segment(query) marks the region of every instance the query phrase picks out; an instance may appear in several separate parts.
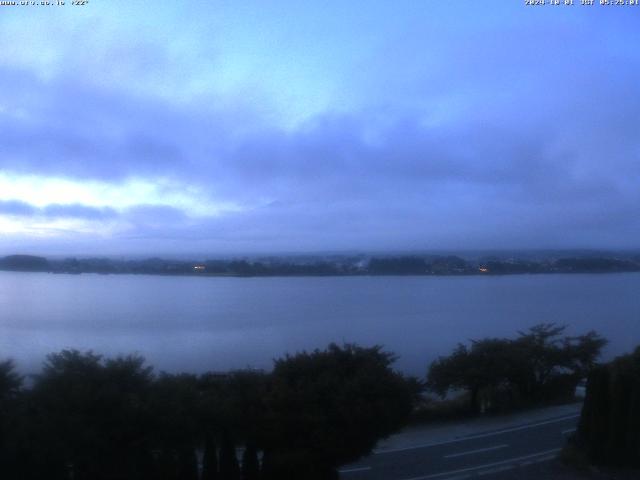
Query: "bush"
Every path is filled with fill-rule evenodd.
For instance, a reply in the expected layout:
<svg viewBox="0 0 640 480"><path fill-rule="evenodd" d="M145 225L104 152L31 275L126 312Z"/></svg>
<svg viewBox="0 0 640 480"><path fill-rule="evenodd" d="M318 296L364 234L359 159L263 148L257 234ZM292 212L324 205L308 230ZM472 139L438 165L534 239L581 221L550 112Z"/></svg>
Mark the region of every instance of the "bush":
<svg viewBox="0 0 640 480"><path fill-rule="evenodd" d="M640 467L640 346L632 354L619 357L609 364L595 369L589 377L584 405L576 437L576 444L583 449L590 461L595 464L630 467Z"/></svg>
<svg viewBox="0 0 640 480"><path fill-rule="evenodd" d="M21 389L21 381L11 362L0 363L0 475L3 480L158 480L196 480L198 476L196 451L203 451L203 478L224 480L305 478L321 480L337 478L336 467L369 453L379 439L401 428L407 421L419 388L417 381L406 378L390 369L395 357L378 347L364 348L353 345L330 345L328 349L288 356L276 361L273 373L249 371L224 374L154 374L141 357L106 359L91 352L65 351L49 356L31 389ZM235 454L238 444L245 447L241 467ZM260 451L264 452L262 466L258 460Z"/></svg>

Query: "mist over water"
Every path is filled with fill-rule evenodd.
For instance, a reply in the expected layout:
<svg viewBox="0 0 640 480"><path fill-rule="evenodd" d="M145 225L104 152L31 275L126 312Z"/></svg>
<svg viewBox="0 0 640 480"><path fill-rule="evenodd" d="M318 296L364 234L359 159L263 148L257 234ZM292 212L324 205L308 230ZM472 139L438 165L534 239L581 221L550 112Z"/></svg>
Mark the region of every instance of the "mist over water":
<svg viewBox="0 0 640 480"><path fill-rule="evenodd" d="M173 371L225 370L248 367L270 369L273 358L304 349L323 348L330 342L354 342L366 346L380 343L400 356L396 366L405 372L422 376L435 356L448 353L458 342L493 336L510 336L539 322L555 322L568 325L568 334L580 334L594 328L610 341L604 358L629 351L640 343L640 273L589 275L528 275L477 277L315 277L277 278L208 278L114 275L64 275L0 272L0 358L13 357L23 371L36 371L47 353L65 348L88 349L108 355L139 353L158 369Z"/></svg>

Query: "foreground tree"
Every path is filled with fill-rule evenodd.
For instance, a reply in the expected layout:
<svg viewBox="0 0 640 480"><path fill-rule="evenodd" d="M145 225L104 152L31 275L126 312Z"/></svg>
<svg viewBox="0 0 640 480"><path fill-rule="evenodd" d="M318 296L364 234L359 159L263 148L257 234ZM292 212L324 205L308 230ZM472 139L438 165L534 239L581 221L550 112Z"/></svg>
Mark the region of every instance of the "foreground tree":
<svg viewBox="0 0 640 480"><path fill-rule="evenodd" d="M513 370L510 380L517 388L522 397L533 402L538 402L572 396L579 381L586 378L593 367L607 341L594 331L575 337L568 336L562 337L567 326L558 326L552 323L544 323L535 326L524 332L519 332L520 336L514 342Z"/></svg>
<svg viewBox="0 0 640 480"><path fill-rule="evenodd" d="M199 401L200 395L197 376L190 374L175 374L161 373L152 384L149 400L147 404L147 411L152 419L153 449L159 452L162 463L159 474L178 480L197 480L196 449L201 443L199 426L200 422Z"/></svg>
<svg viewBox="0 0 640 480"><path fill-rule="evenodd" d="M220 480L240 480L240 467L236 453L235 443L232 434L227 431L223 434L220 452Z"/></svg>
<svg viewBox="0 0 640 480"><path fill-rule="evenodd" d="M495 390L508 387L508 379L512 374L517 355L512 342L502 339L487 339L472 342L470 348L460 343L449 357L441 357L432 363L428 375L427 386L433 391L443 397L451 390L463 390L469 393L469 410L473 412L481 409L480 395L483 390L490 389Z"/></svg>
<svg viewBox="0 0 640 480"><path fill-rule="evenodd" d="M578 382L585 377L593 367L606 341L593 331L579 337L561 336L567 328L549 323L537 325L522 333L515 339L492 339L474 340L469 347L459 344L451 355L439 358L431 364L427 377L427 385L434 392L444 397L451 390L463 390L469 394L469 411L479 412L485 404L497 403L499 399L510 406L519 402L536 403L571 397ZM484 403L479 399L483 393L485 398Z"/></svg>
<svg viewBox="0 0 640 480"><path fill-rule="evenodd" d="M101 357L90 352L63 351L48 356L41 374L36 377L30 401L32 421L35 431L30 447L33 451L34 463L31 467L36 478L64 478L71 477L75 479L148 478L150 465L151 424L146 406L151 380L151 370L140 357L128 357L105 361Z"/></svg>
<svg viewBox="0 0 640 480"><path fill-rule="evenodd" d="M258 453L255 444L250 442L246 446L242 458L242 480L260 480L260 465L258 459Z"/></svg>
<svg viewBox="0 0 640 480"><path fill-rule="evenodd" d="M15 363L11 360L7 360L0 362L0 405L1 405L8 400L15 397L18 393L22 385L23 378L15 371Z"/></svg>
<svg viewBox="0 0 640 480"><path fill-rule="evenodd" d="M236 453L236 446L244 447L242 475L250 480L258 463L257 456L257 446L264 430L265 416L265 399L268 380L269 376L262 371L248 370L241 370L225 374L205 373L199 379L200 398L199 403L198 423L200 428L205 450L203 464L205 478L236 479L240 477L240 469Z"/></svg>
<svg viewBox="0 0 640 480"><path fill-rule="evenodd" d="M217 446L213 435L209 434L205 438L203 457L202 463L203 461L202 480L219 480L218 465Z"/></svg>
<svg viewBox="0 0 640 480"><path fill-rule="evenodd" d="M10 360L0 362L0 472L14 471L16 467L16 453L15 448L16 438L21 428L18 422L19 406L16 401L21 390L23 378L16 372L14 363Z"/></svg>
<svg viewBox="0 0 640 480"><path fill-rule="evenodd" d="M245 371L222 374L153 374L142 358L136 356L107 359L93 353L67 350L48 356L31 389L23 389L11 363L0 363L0 470L3 480L193 480L322 479L337 478L336 468L370 452L378 440L401 428L407 420L419 391L419 382L394 372L391 367L395 357L378 347L368 348L330 345L326 350L289 356L276 361L273 373ZM236 454L237 446L244 447L241 465ZM202 452L202 472L198 468L198 452Z"/></svg>
<svg viewBox="0 0 640 480"><path fill-rule="evenodd" d="M353 345L339 346L332 343L326 350L302 353L276 360L267 401L268 413L267 431L265 436L263 478L281 480L302 478L313 479L337 478L337 467L370 453L378 441L401 428L407 421L419 391L419 383L414 379L408 379L392 370L391 366L395 359L393 355L383 351L381 347L363 348Z"/></svg>
<svg viewBox="0 0 640 480"><path fill-rule="evenodd" d="M640 467L640 346L632 354L619 357L609 364L594 369L589 377L585 402L574 443L585 452L590 462L597 464L627 467Z"/></svg>

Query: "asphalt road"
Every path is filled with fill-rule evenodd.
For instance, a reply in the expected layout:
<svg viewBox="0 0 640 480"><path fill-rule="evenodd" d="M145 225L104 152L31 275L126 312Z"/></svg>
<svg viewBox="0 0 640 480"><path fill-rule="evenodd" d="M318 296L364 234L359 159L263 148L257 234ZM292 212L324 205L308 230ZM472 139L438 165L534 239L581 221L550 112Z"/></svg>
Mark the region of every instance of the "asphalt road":
<svg viewBox="0 0 640 480"><path fill-rule="evenodd" d="M439 443L419 444L393 449L378 451L356 463L340 469L340 477L344 480L456 480L472 477L490 478L495 474L516 468L553 460L564 445L567 437L575 430L579 415L571 414L560 417L547 419L494 431L480 433Z"/></svg>

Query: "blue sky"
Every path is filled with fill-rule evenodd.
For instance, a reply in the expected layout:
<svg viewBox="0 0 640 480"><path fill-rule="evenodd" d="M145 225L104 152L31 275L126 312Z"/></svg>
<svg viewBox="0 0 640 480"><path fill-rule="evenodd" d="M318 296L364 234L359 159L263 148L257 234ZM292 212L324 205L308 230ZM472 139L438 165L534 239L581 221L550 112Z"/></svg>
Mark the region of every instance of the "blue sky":
<svg viewBox="0 0 640 480"><path fill-rule="evenodd" d="M635 248L640 234L640 136L637 129L640 112L640 7L525 7L522 2L397 2L291 1L131 2L91 0L86 7L0 7L0 253L26 252L46 254L191 254L402 249L535 248Z"/></svg>

